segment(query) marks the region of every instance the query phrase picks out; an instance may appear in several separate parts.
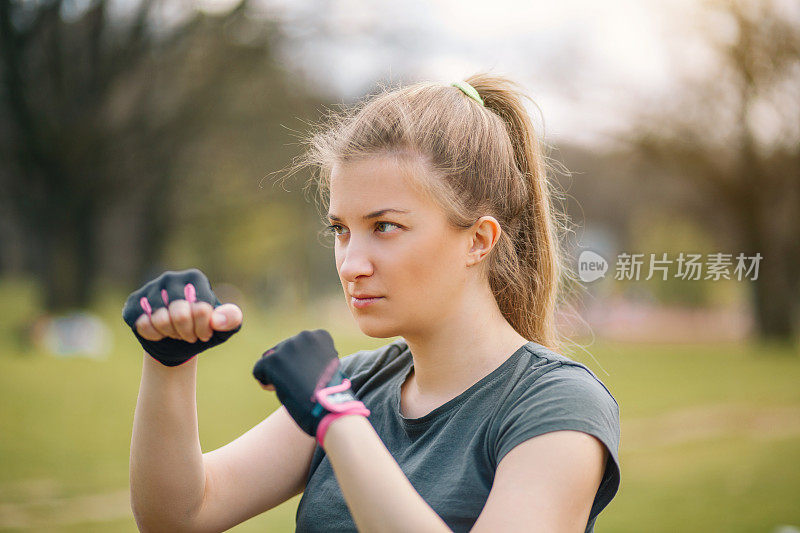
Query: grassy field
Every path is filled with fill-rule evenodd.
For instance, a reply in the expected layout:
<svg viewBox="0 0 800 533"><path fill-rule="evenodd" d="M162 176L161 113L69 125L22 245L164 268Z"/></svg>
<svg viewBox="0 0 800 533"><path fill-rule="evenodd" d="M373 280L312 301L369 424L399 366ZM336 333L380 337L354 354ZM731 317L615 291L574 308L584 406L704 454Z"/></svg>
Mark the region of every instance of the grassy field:
<svg viewBox="0 0 800 533"><path fill-rule="evenodd" d="M619 494L598 519L596 531L752 531L773 532L781 524L800 525L800 356L787 350L749 345L662 346L597 343L588 348L594 358L579 350L570 356L585 363L604 381L621 405L622 433L621 443L622 485ZM115 295L95 305L113 332L114 348L107 360L57 358L38 350L25 350L19 336L22 326L37 313L32 285L0 281L0 297L5 304L0 319L0 531L137 531L128 504L128 459L132 422L141 371L141 350L119 315L125 295ZM198 409L202 449L207 452L233 440L278 407L274 393L263 392L250 375L253 363L264 349L303 329L329 328L342 354L383 345L391 339L372 339L359 334L348 314L335 318L311 314L260 313L241 302L245 315L244 329L227 343L201 355L198 380ZM298 497L237 527L233 531L292 531Z"/></svg>

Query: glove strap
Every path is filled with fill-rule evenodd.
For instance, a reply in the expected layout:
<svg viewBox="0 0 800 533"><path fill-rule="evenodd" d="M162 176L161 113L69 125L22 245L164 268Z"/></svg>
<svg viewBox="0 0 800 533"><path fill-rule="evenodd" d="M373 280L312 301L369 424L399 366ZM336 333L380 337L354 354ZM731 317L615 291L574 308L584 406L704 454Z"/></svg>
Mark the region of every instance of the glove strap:
<svg viewBox="0 0 800 533"><path fill-rule="evenodd" d="M318 425L316 435L316 439L320 446L323 446L324 436L331 423L342 416L353 415L369 416L370 412L360 400L354 400L337 403L328 398L328 396L335 395L349 389L351 384L350 380L346 378L340 384L318 390L315 396L318 403L323 407L330 412L322 418Z"/></svg>

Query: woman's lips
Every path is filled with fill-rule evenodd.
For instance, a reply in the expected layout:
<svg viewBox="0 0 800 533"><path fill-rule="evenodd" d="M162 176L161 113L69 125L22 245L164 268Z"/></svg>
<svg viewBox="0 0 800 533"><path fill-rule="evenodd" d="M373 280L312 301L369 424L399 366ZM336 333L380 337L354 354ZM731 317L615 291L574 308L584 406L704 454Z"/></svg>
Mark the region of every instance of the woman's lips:
<svg viewBox="0 0 800 533"><path fill-rule="evenodd" d="M351 299L352 305L356 308L361 309L366 307L382 299L384 297L380 297L360 298L352 297Z"/></svg>

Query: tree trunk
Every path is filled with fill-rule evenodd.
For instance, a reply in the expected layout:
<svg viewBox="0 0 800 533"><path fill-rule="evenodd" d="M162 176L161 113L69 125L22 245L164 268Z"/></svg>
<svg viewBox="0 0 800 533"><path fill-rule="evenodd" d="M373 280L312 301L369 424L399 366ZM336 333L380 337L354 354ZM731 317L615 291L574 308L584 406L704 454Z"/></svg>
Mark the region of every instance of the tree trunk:
<svg viewBox="0 0 800 533"><path fill-rule="evenodd" d="M774 235L765 238L759 237L758 243L748 255L755 255L755 251L762 254L757 280L749 281L752 285L752 299L756 331L761 340L772 342L792 344L796 341L797 331L797 296L796 270L791 263L789 251L782 246L783 240Z"/></svg>

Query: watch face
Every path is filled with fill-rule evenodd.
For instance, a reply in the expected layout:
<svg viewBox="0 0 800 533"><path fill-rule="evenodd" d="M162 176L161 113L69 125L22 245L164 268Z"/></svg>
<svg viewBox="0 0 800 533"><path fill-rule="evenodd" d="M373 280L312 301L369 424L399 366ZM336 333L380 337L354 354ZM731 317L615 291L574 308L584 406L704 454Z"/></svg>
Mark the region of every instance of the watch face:
<svg viewBox="0 0 800 533"><path fill-rule="evenodd" d="M338 392L327 396L326 398L328 402L335 404L341 404L352 401L356 401L356 399L350 390L346 390L344 391Z"/></svg>
<svg viewBox="0 0 800 533"><path fill-rule="evenodd" d="M317 392L317 404L314 409L315 414L322 414L318 407L331 412L341 412L363 404L355 397L350 389L350 382L346 378L340 383L323 389Z"/></svg>

